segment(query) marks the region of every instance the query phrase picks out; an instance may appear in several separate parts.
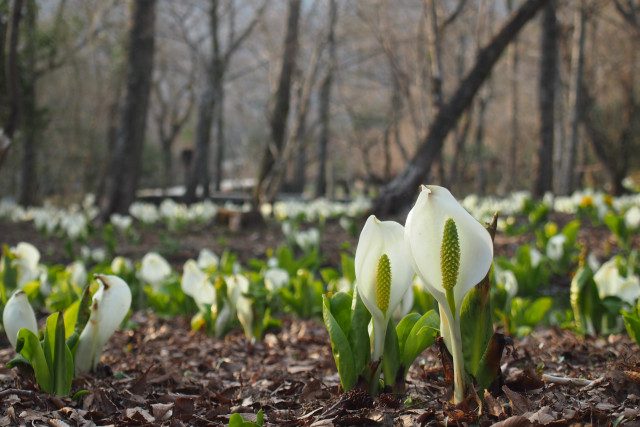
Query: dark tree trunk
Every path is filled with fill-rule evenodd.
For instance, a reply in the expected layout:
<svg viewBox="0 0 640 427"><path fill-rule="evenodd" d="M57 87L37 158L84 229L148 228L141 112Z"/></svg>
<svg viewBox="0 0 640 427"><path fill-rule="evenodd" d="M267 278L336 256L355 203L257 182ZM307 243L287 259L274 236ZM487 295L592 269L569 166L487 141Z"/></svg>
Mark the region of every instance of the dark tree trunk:
<svg viewBox="0 0 640 427"><path fill-rule="evenodd" d="M135 0L133 4L133 15L129 43L126 92L115 150L105 184L105 192L100 204L101 211L100 218L105 222L113 212L126 213L130 205L135 199L139 175L141 167L147 114L151 88L154 50L155 12L156 0Z"/></svg>
<svg viewBox="0 0 640 427"><path fill-rule="evenodd" d="M270 181L269 177L273 174L276 162L282 154L285 137L285 133L290 105L290 97L292 80L296 65L296 59L298 44L298 35L301 0L289 0L287 24L283 45L282 65L278 85L274 99L274 105L271 111L269 120L270 130L270 137L266 143L261 162L256 186L254 190L253 204L255 209L263 201L269 192L267 186Z"/></svg>
<svg viewBox="0 0 640 427"><path fill-rule="evenodd" d="M187 203L193 203L197 198L196 189L200 184L203 189L203 197L209 197L209 168L211 131L217 106L223 73L220 55L218 35L218 14L219 0L212 0L209 15L210 25L209 30L211 38L211 56L207 68L207 80L206 87L199 101L195 139L195 149L191 172L187 184L184 198Z"/></svg>
<svg viewBox="0 0 640 427"><path fill-rule="evenodd" d="M475 65L461 82L449 102L445 103L434 120L426 138L418 149L412 160L400 174L382 190L381 194L373 203L372 211L379 215L395 214L405 210L416 196L418 187L429 173L434 160L442 149L445 138L454 126L462 113L468 108L477 92L488 77L493 67L500 57L503 51L524 26L549 0L527 0L485 47L479 52Z"/></svg>
<svg viewBox="0 0 640 427"><path fill-rule="evenodd" d="M35 76L36 34L37 6L35 0L27 0L25 11L24 24L26 31L25 44L23 50L23 67L22 78L21 115L20 119L22 131L21 144L22 148L21 169L21 182L18 201L23 206L29 206L35 204L37 200L37 142L41 125L36 100Z"/></svg>
<svg viewBox="0 0 640 427"><path fill-rule="evenodd" d="M9 25L8 26L8 51L6 57L6 76L5 78L6 96L2 105L7 110L2 112L2 118L4 122L3 130L4 136L0 145L0 167L11 145L14 133L18 126L22 100L22 94L19 77L18 64L18 49L20 29L20 24L24 2L23 0L14 0L11 8ZM1 49L4 51L4 44ZM4 67L2 72L5 73Z"/></svg>
<svg viewBox="0 0 640 427"><path fill-rule="evenodd" d="M571 109L570 120L569 139L565 142L565 146L562 151L561 178L559 181L559 194L568 195L573 192L577 184L575 171L577 148L579 141L579 124L581 121L580 113L582 110L583 99L582 90L582 83L584 70L586 27L586 13L584 4L581 4L575 12L574 29L571 56L571 69L569 101L569 108Z"/></svg>
<svg viewBox="0 0 640 427"><path fill-rule="evenodd" d="M554 125L555 85L556 79L558 50L557 41L558 33L555 1L550 1L545 7L542 20L541 61L540 65L539 88L540 128L540 137L537 152L533 189L532 193L536 198L540 198L547 192L553 190L553 179Z"/></svg>
<svg viewBox="0 0 640 427"><path fill-rule="evenodd" d="M327 191L327 179L326 175L327 165L327 156L330 139L330 105L331 93L335 63L335 27L337 19L337 7L336 0L331 0L329 13L330 17L329 31L327 40L329 53L329 66L324 79L320 88L319 101L319 118L321 129L319 140L319 149L318 172L316 183L315 197L320 197L325 196Z"/></svg>

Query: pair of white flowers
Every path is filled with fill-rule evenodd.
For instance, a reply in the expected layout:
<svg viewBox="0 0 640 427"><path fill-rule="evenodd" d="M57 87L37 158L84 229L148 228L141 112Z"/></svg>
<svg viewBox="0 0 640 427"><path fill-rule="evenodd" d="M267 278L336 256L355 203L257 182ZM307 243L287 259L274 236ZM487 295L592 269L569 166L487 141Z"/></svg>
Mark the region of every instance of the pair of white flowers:
<svg viewBox="0 0 640 427"><path fill-rule="evenodd" d="M422 186L418 199L408 215L405 227L394 221L380 221L374 216L369 217L361 233L356 252L355 265L358 292L373 318L374 330L373 359L377 360L382 356L387 325L391 316L409 288L416 272L428 290L439 303L441 315L441 334L454 359L456 382L454 401L461 401L464 397L464 381L460 327L460 309L464 298L468 291L481 281L490 269L493 257L493 243L488 231L462 207L446 188L436 186Z"/></svg>
<svg viewBox="0 0 640 427"><path fill-rule="evenodd" d="M100 285L93 297L91 305L91 315L79 338L74 357L75 373L92 371L98 363L104 346L128 313L131 303L131 293L128 284L117 276L109 275L95 275ZM3 325L11 344L15 348L19 330L25 328L38 335L37 320L33 309L30 304L26 293L18 289L7 302L3 312Z"/></svg>

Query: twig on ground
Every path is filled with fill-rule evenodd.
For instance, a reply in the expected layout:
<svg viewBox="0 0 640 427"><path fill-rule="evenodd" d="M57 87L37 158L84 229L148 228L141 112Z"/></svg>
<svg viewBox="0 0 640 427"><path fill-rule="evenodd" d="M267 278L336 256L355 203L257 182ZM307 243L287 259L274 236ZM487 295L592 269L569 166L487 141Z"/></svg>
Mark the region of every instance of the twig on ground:
<svg viewBox="0 0 640 427"><path fill-rule="evenodd" d="M556 376L544 374L542 376L543 381L547 383L551 383L561 385L568 385L572 386L585 387L590 385L595 381L581 378L563 377Z"/></svg>

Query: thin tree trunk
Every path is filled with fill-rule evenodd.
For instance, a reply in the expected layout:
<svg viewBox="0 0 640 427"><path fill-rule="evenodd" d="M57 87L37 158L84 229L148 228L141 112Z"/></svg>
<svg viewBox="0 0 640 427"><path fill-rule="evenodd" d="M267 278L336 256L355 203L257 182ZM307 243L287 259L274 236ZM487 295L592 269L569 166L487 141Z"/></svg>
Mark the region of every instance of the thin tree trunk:
<svg viewBox="0 0 640 427"><path fill-rule="evenodd" d="M486 160L487 156L485 152L484 141L484 136L485 122L487 106L491 97L491 93L490 82L488 82L483 92L479 97L478 102L478 109L476 125L475 142L476 163L477 167L476 174L476 190L479 195L485 195L487 191L488 176Z"/></svg>
<svg viewBox="0 0 640 427"><path fill-rule="evenodd" d="M224 96L223 81L219 81L219 86L217 91L218 95L218 103L216 111L216 151L215 162L214 177L213 177L215 189L217 192L221 191L223 176L223 170L225 154L224 116Z"/></svg>
<svg viewBox="0 0 640 427"><path fill-rule="evenodd" d="M509 153L507 162L506 187L511 190L517 189L518 185L517 181L518 175L517 171L518 165L518 147L520 139L519 130L519 86L518 82L519 50L518 38L515 38L511 46L510 56L509 81L510 86L509 97L511 107L510 134ZM508 0L507 5L510 13L513 9L513 0Z"/></svg>
<svg viewBox="0 0 640 427"><path fill-rule="evenodd" d="M527 0L485 47L479 53L474 66L460 84L449 102L444 105L434 120L426 138L417 151L412 160L400 174L382 190L381 195L373 202L372 211L380 215L398 213L406 208L416 196L416 190L423 179L429 174L433 161L442 148L445 138L455 125L459 117L469 106L480 88L489 75L493 67L500 57L503 51L524 26L549 0Z"/></svg>
<svg viewBox="0 0 640 427"><path fill-rule="evenodd" d="M219 0L211 0L211 5L209 11L209 32L211 39L211 55L207 67L207 78L206 87L199 99L195 139L195 149L191 172L187 184L184 199L186 203L193 203L197 198L197 189L200 184L203 189L202 197L207 197L209 193L209 170L211 130L213 125L216 106L219 95L218 91L221 86L221 81L223 77L223 72L220 60L220 55L218 35L218 14Z"/></svg>
<svg viewBox="0 0 640 427"><path fill-rule="evenodd" d="M582 82L584 70L585 43L586 33L586 14L584 5L582 1L575 11L574 30L572 46L571 67L571 77L569 97L569 105L571 112L569 138L566 143L562 154L561 173L561 178L559 181L559 193L563 195L567 195L571 194L575 187L575 173L576 157L579 134L580 113L582 106Z"/></svg>
<svg viewBox="0 0 640 427"><path fill-rule="evenodd" d="M35 204L37 197L37 140L39 131L38 114L36 100L35 75L36 35L37 5L35 0L27 0L25 11L24 22L26 33L23 55L25 71L22 78L21 117L22 138L21 181L18 202L23 206L29 206Z"/></svg>
<svg viewBox="0 0 640 427"><path fill-rule="evenodd" d="M296 58L298 46L298 35L301 0L289 0L287 24L283 45L282 65L278 85L274 99L274 106L271 112L269 121L270 127L270 137L267 142L264 150L252 202L255 209L265 200L269 191L270 178L274 172L276 162L282 154L290 104L290 96L292 80L296 65Z"/></svg>
<svg viewBox="0 0 640 427"><path fill-rule="evenodd" d="M18 64L18 49L20 30L20 23L24 4L24 0L14 0L11 9L8 30L8 47L6 69L7 103L7 112L3 116L4 121L3 132L4 136L0 145L0 167L13 141L14 132L17 128L21 113L22 93L19 77ZM1 49L4 50L4 44Z"/></svg>
<svg viewBox="0 0 640 427"><path fill-rule="evenodd" d="M327 179L326 175L327 163L327 156L330 139L330 105L332 84L335 67L335 28L337 20L337 5L336 0L330 0L330 6L329 31L327 40L329 53L329 66L320 88L319 101L319 117L321 129L319 140L319 156L318 173L316 183L316 197L321 197L326 195L327 189Z"/></svg>
<svg viewBox="0 0 640 427"><path fill-rule="evenodd" d="M107 221L113 212L127 213L130 204L135 200L139 174L141 168L147 113L151 89L155 38L155 0L136 0L133 4L133 17L130 35L126 92L115 150L106 182L104 198L100 203L102 221Z"/></svg>
<svg viewBox="0 0 640 427"><path fill-rule="evenodd" d="M532 193L536 197L541 197L548 191L552 191L553 185L554 122L555 85L557 66L557 39L558 33L555 1L547 2L543 15L542 24L541 58L539 84L540 130L540 138L537 153L537 162L535 172L535 179Z"/></svg>

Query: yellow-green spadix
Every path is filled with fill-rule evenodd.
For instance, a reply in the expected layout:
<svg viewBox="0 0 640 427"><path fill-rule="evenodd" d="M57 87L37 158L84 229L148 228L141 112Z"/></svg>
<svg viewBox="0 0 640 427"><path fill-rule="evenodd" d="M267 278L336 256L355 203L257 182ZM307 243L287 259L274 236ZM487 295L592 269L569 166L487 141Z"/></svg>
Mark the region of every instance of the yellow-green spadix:
<svg viewBox="0 0 640 427"><path fill-rule="evenodd" d="M92 371L99 362L104 345L124 319L131 305L131 292L126 282L117 276L111 275L95 275L100 287L93 297L91 307L91 314L89 320L80 336L74 359L76 372L85 372Z"/></svg>
<svg viewBox="0 0 640 427"><path fill-rule="evenodd" d="M356 285L363 302L372 315L374 326L374 361L382 355L387 323L404 296L411 284L414 272L409 261L408 247L404 237L404 227L399 223L392 221L380 221L373 215L367 219L360 236L355 256Z"/></svg>

